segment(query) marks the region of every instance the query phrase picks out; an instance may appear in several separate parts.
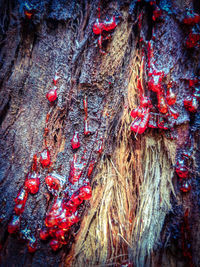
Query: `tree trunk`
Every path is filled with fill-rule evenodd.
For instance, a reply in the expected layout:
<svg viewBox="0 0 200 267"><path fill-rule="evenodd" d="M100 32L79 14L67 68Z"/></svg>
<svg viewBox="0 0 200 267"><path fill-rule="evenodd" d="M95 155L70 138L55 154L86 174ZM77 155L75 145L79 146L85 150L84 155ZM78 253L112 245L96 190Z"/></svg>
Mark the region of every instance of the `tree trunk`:
<svg viewBox="0 0 200 267"><path fill-rule="evenodd" d="M1 215L0 220L1 266L121 266L129 263L135 266L200 266L200 223L199 200L200 185L199 180L199 127L200 123L199 110L183 101L188 95L198 102L200 81L199 47L200 41L191 39L190 34L195 31L195 38L199 38L199 21L200 5L197 0L145 1L74 1L49 0L28 2L1 0L1 52L0 94L1 134L0 183L1 187L0 204ZM68 198L86 184L92 186L92 199L84 200L76 209L80 220L72 225L65 233L66 242L55 252L49 247L52 237L46 241L41 241L39 235L42 228L56 198L56 193L47 187L45 177L53 172L61 176L65 181L59 194L58 199L68 193ZM20 216L20 230L13 234L9 234L8 225L15 211L15 200L29 173L35 171L40 175L40 189L35 195L29 192L24 211ZM78 182L70 183L74 154L79 164L81 176ZM58 99L50 103L46 97L47 92L53 88L52 80L57 72L59 78L56 84ZM42 167L41 153L46 147L50 151L51 163L47 168ZM144 113L157 121L155 128L144 126L144 133L141 133ZM173 91L177 98L172 106L180 116L173 115L167 96L169 89ZM98 16L104 25L101 34L94 34L93 26ZM188 176L184 178L176 171L179 167L177 160L183 160ZM75 131L79 133L80 145L79 149L72 149L71 142ZM130 115L131 111L139 105L142 109L143 115L131 115L140 122L139 127ZM35 236L38 248L32 254L26 247ZM187 8L197 14L195 23L187 20L191 15L186 14ZM142 95L148 96L152 104L143 104ZM162 111L161 96L167 107L167 112ZM83 131L87 121L89 125L89 134ZM88 178L88 170L92 170L92 164L94 168ZM88 100L88 109L83 103ZM153 76L155 85L150 84ZM138 129L131 131L131 125Z"/></svg>

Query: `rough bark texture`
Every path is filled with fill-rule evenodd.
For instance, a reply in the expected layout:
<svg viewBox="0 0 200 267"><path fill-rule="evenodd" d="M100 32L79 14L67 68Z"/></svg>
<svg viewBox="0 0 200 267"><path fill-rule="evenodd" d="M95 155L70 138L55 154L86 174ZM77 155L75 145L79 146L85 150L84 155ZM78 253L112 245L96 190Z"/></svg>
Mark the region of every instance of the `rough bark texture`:
<svg viewBox="0 0 200 267"><path fill-rule="evenodd" d="M187 79L192 79L199 72L199 55L197 49L187 50L184 46L184 41L188 34L188 28L181 25L181 17L187 7L194 7L195 12L200 12L199 1L156 1L163 9L162 21L152 21L152 7L148 1L100 1L102 20L113 15L120 16L118 25L105 45L106 54L102 55L99 51L96 38L91 29L97 17L99 1L31 1L37 11L32 20L26 19L23 12L23 2L0 0L1 35L0 111L1 117L0 200L1 224L0 241L2 246L1 253L1 266L70 266L92 266L101 265L118 266L126 260L138 266L200 266L200 229L199 194L200 190L199 175L199 112L192 116L184 109L183 98L188 94ZM52 252L47 242L42 242L38 239L38 250L33 254L28 253L25 238L29 231L38 237L39 229L44 225L45 216L53 202L53 197L49 194L44 181L45 175L52 170L68 178L73 154L70 141L75 130L79 132L81 146L77 153L79 159L84 155L87 167L91 159L97 161L92 177L93 198L81 207L82 221L71 228L68 243L57 252ZM174 89L177 96L176 108L180 114L172 130L178 138L169 140L164 130L148 129L140 136L130 132L131 117L129 112L139 104L139 92L137 88L137 77L141 78L146 94L155 100L155 96L149 92L147 86L147 73L142 70L143 52L147 55L147 46L143 45L152 39L152 28L155 36L153 45L155 64L159 71L164 70L167 75L166 84L172 79L177 83ZM45 146L43 134L45 126L46 114L50 114L47 125L49 132L45 141L50 150L53 164L49 170L40 169L41 183L39 193L29 196L21 221L20 234L8 235L7 226L13 212L14 200L31 166L33 155L43 150ZM186 147L192 149L192 160L190 164L190 171L192 178L192 192L185 194L180 193L174 169L178 155ZM52 78L57 70L60 76L57 102L50 105L45 96L52 83ZM83 99L86 94L88 98L88 111L89 121L93 134L89 136L84 136L84 116ZM191 244L192 259L183 255L183 236L180 226L184 226ZM97 144L103 138L103 154L99 157L95 151ZM189 223L184 223L184 213L189 209ZM141 21L141 30L138 26L140 13ZM139 41L142 36L144 43Z"/></svg>

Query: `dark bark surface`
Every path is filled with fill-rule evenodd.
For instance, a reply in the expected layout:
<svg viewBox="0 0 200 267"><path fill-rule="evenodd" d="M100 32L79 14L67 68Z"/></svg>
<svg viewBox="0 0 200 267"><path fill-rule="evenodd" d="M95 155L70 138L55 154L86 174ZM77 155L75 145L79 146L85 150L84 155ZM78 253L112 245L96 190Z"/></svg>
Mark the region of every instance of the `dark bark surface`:
<svg viewBox="0 0 200 267"><path fill-rule="evenodd" d="M0 0L1 12L0 107L1 139L0 144L1 152L0 165L0 220L1 266L49 266L70 265L81 266L102 264L119 265L125 260L130 260L137 266L199 266L200 230L199 194L200 190L199 177L199 127L200 123L199 112L192 115L185 110L183 100L189 92L188 80L200 75L198 48L186 50L184 43L190 30L181 23L186 8L194 8L195 12L200 12L199 1L157 1L158 6L163 10L162 18L156 22L152 21L153 8L149 1L99 1L50 1L31 1L36 13L30 21L24 14L24 2ZM84 156L85 168L79 185L73 185L72 190L77 190L86 175L90 160L97 162L92 176L93 200L87 201L78 209L83 219L77 224L71 227L68 237L68 243L57 252L51 250L48 242L39 241L39 230L43 227L46 214L51 208L54 198L49 192L44 181L46 174L54 171L69 179L70 163L74 153L71 148L71 141L74 131L79 131L81 146L77 153L79 161ZM133 191L129 185L131 200L129 217L125 215L125 221L136 221L137 217L145 220L145 211L141 207L142 193L147 193L154 202L149 226L140 227L140 236L136 224L124 239L118 240L116 236L123 231L112 216L110 223L114 228L108 232L106 241L102 237L90 238L88 233L96 226L95 221L98 217L104 222L99 211L108 181L100 176L103 163L118 161L115 152L118 148L118 140L124 141L123 132L128 133L126 146L135 159L132 175ZM130 133L130 117L123 123L124 114L130 114L131 109L139 104L139 92L136 86L137 75L143 78L144 90L156 106L156 98L154 93L149 91L147 85L148 74L141 71L142 55L147 62L147 44L152 38L155 63L157 70L166 72L165 85L171 80L177 82L173 89L177 96L176 108L180 115L176 122L171 122L170 131L178 137L173 140L167 139L165 130L149 129L140 137ZM38 168L41 178L39 193L29 196L21 220L20 232L14 235L8 235L7 226L13 213L14 199L31 168L33 156L43 150L46 145L50 149L52 164L49 169ZM101 5L101 19L115 15L118 19L118 24L111 34L111 39L104 42L105 56L100 53L96 38L91 29L98 15L97 5ZM192 184L192 192L185 194L181 194L174 170L176 160L185 148L191 150L190 173ZM51 87L55 72L59 72L58 99L54 104L49 104L45 95ZM88 98L88 111L89 123L92 134L84 137L84 112L83 101L85 94ZM27 251L27 240L33 234L38 238L38 249L33 255ZM190 247L192 259L187 255L183 256L183 243ZM103 138L104 151L101 157L97 152L97 147ZM156 187L147 192L144 186L148 179ZM107 246L102 246L102 251L107 250L107 254L100 255L100 240ZM86 253L86 247L82 244L91 244L91 255ZM129 165L130 157L124 151L124 159ZM46 126L49 130L45 144L44 131ZM152 168L161 170L152 174ZM188 223L185 215L189 209ZM50 118L45 122L47 113ZM141 16L141 28L138 26ZM165 176L169 183L163 181ZM130 98L130 87L133 84ZM142 37L145 42L139 42ZM127 124L127 129L122 128Z"/></svg>

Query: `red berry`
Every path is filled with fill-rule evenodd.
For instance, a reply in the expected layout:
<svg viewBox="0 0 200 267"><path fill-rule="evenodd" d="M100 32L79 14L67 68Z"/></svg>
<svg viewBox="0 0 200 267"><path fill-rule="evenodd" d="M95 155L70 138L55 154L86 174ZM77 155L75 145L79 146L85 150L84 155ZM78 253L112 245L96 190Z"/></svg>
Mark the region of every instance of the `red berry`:
<svg viewBox="0 0 200 267"><path fill-rule="evenodd" d="M17 197L15 198L15 202L16 204L14 208L16 214L19 215L23 213L25 206L28 196L28 192L27 192L26 188L21 188L18 193Z"/></svg>
<svg viewBox="0 0 200 267"><path fill-rule="evenodd" d="M58 241L63 244L66 244L67 243L65 237L65 233L67 232L62 229L57 229L55 233L55 236Z"/></svg>
<svg viewBox="0 0 200 267"><path fill-rule="evenodd" d="M79 198L84 199L82 200L87 200L91 198L92 196L92 191L91 186L84 186L80 188L79 191Z"/></svg>
<svg viewBox="0 0 200 267"><path fill-rule="evenodd" d="M34 253L37 249L37 242L35 237L31 237L33 238L30 238L27 246L28 247L28 251L31 253Z"/></svg>
<svg viewBox="0 0 200 267"><path fill-rule="evenodd" d="M189 192L191 190L191 186L188 180L183 180L181 183L181 185L180 190L185 193Z"/></svg>
<svg viewBox="0 0 200 267"><path fill-rule="evenodd" d="M60 182L59 179L58 179L54 177L52 176L54 175L50 175L46 177L45 180L46 183L49 188L55 190L59 190L61 185L60 186Z"/></svg>
<svg viewBox="0 0 200 267"><path fill-rule="evenodd" d="M200 22L200 15L197 14L192 12L193 11L189 11L186 16L183 20L183 22L184 24L192 26Z"/></svg>
<svg viewBox="0 0 200 267"><path fill-rule="evenodd" d="M200 33L198 32L194 29L189 33L189 34L188 38L187 38L185 43L186 47L190 49L190 48L199 47L200 43L199 45L200 39Z"/></svg>
<svg viewBox="0 0 200 267"><path fill-rule="evenodd" d="M169 90L167 92L166 98L168 105L172 105L176 103L176 95L175 94L171 89L170 87Z"/></svg>
<svg viewBox="0 0 200 267"><path fill-rule="evenodd" d="M40 234L40 239L42 240L46 240L49 236L49 232L47 228L43 228L45 229L41 229Z"/></svg>
<svg viewBox="0 0 200 267"><path fill-rule="evenodd" d="M114 15L110 21L107 21L109 20L104 21L103 26L103 30L108 31L110 31L116 28L116 26L117 26L115 17Z"/></svg>
<svg viewBox="0 0 200 267"><path fill-rule="evenodd" d="M168 107L165 99L163 95L159 94L157 95L158 101L158 108L161 113L166 114L168 111Z"/></svg>
<svg viewBox="0 0 200 267"><path fill-rule="evenodd" d="M50 164L51 163L50 158L50 153L48 149L44 149L40 154L40 162L43 168L46 167L48 167Z"/></svg>
<svg viewBox="0 0 200 267"><path fill-rule="evenodd" d="M192 113L193 113L197 112L198 106L198 102L196 97L192 96L188 96L185 100L184 98L184 105L187 110Z"/></svg>
<svg viewBox="0 0 200 267"><path fill-rule="evenodd" d="M96 21L94 25L93 26L93 33L97 35L101 34L103 30L103 23L100 23L98 18L97 20L96 18Z"/></svg>
<svg viewBox="0 0 200 267"><path fill-rule="evenodd" d="M50 243L50 248L51 246L52 250L57 251L61 246L60 242L58 240L54 239L52 239Z"/></svg>
<svg viewBox="0 0 200 267"><path fill-rule="evenodd" d="M84 135L86 135L86 136L91 134L91 132L89 128L89 125L88 120L86 117L84 120Z"/></svg>
<svg viewBox="0 0 200 267"><path fill-rule="evenodd" d="M27 176L27 180L25 182L25 189L26 187L28 191L32 194L36 194L38 192L40 184L40 179L37 173L35 172L31 173L30 172Z"/></svg>
<svg viewBox="0 0 200 267"><path fill-rule="evenodd" d="M72 205L76 206L80 205L83 201L83 199L81 199L79 195L76 193L74 193L71 197L70 202L72 202Z"/></svg>
<svg viewBox="0 0 200 267"><path fill-rule="evenodd" d="M20 217L16 215L13 215L9 223L8 224L8 231L10 234L17 233L15 232L19 231L20 225Z"/></svg>
<svg viewBox="0 0 200 267"><path fill-rule="evenodd" d="M55 89L51 89L46 95L46 96L49 101L50 102L54 102L57 98L57 88L53 88Z"/></svg>
<svg viewBox="0 0 200 267"><path fill-rule="evenodd" d="M79 136L78 132L76 131L75 130L72 140L71 138L71 143L72 149L78 149L80 147Z"/></svg>
<svg viewBox="0 0 200 267"><path fill-rule="evenodd" d="M83 163L82 162L78 163L77 162L77 157L75 154L73 160L71 163L70 172L69 181L73 184L79 180L82 174L84 167L85 167Z"/></svg>
<svg viewBox="0 0 200 267"><path fill-rule="evenodd" d="M58 74L56 72L54 79L53 77L53 82L56 87L57 83L57 82L59 78Z"/></svg>
<svg viewBox="0 0 200 267"><path fill-rule="evenodd" d="M184 178L184 179L188 178L188 169L186 165L185 164L184 160L179 160L178 162L177 160L176 168L175 170L177 174L180 178Z"/></svg>

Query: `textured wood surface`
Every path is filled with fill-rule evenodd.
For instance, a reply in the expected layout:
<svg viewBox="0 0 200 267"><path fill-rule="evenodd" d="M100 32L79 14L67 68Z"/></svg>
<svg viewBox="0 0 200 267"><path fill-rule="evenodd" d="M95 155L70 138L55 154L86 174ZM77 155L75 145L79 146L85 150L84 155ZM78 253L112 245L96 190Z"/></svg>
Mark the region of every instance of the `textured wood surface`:
<svg viewBox="0 0 200 267"><path fill-rule="evenodd" d="M199 194L200 187L199 180L199 112L191 118L183 105L183 98L187 95L186 80L196 75L199 67L199 51L193 50L188 52L183 45L187 32L180 22L180 14L184 13L186 7L192 7L192 1L172 1L170 8L171 14L164 10L164 19L155 23L151 21L152 9L147 0L137 6L135 1L112 1L100 2L102 19L114 15L119 16L119 23L105 46L106 54L102 55L99 51L96 37L91 30L97 16L99 1L32 1L38 10L31 21L25 19L23 12L23 1L1 1L1 38L0 107L1 123L0 216L1 266L84 266L118 266L124 261L129 260L136 266L185 266L189 264L188 259L183 257L180 228L185 210L189 208L189 225L191 232L193 264L199 266L200 231ZM29 230L38 237L39 230L44 224L45 215L53 203L53 198L48 192L44 179L47 172L41 168L41 183L39 193L29 196L22 218L20 233L15 235L8 235L7 225L13 212L14 200L31 166L34 154L41 151L45 146L43 134L45 126L46 114L49 114L47 144L50 149L53 163L51 169L68 178L73 154L70 141L75 130L79 132L81 146L77 154L80 159L84 154L87 166L91 158L97 161L92 178L93 198L83 206L83 217L80 223L72 227L68 244L57 252L52 252L47 242L38 241L39 249L33 254L28 253L26 243L23 239L23 231ZM168 140L163 130L148 129L141 137L130 132L130 111L139 104L137 84L137 76L143 79L146 94L150 94L146 84L147 74L141 72L142 52L148 50L140 41L141 36L147 43L152 37L152 26L155 36L153 48L157 69L168 74L166 83L172 78L176 83L175 92L177 96L176 109L181 113L173 130L178 138L174 140ZM179 152L184 148L190 139L193 148L191 170L193 176L191 193L182 196L178 188L174 167ZM52 85L52 79L57 70L61 78L58 83L58 101L51 106L46 99L46 94ZM86 94L88 98L88 116L93 135L84 137L84 116L83 99ZM104 140L102 156L97 155L95 151L98 141ZM141 11L143 12L141 30L139 34L138 18ZM200 11L197 1L193 1L196 13Z"/></svg>

